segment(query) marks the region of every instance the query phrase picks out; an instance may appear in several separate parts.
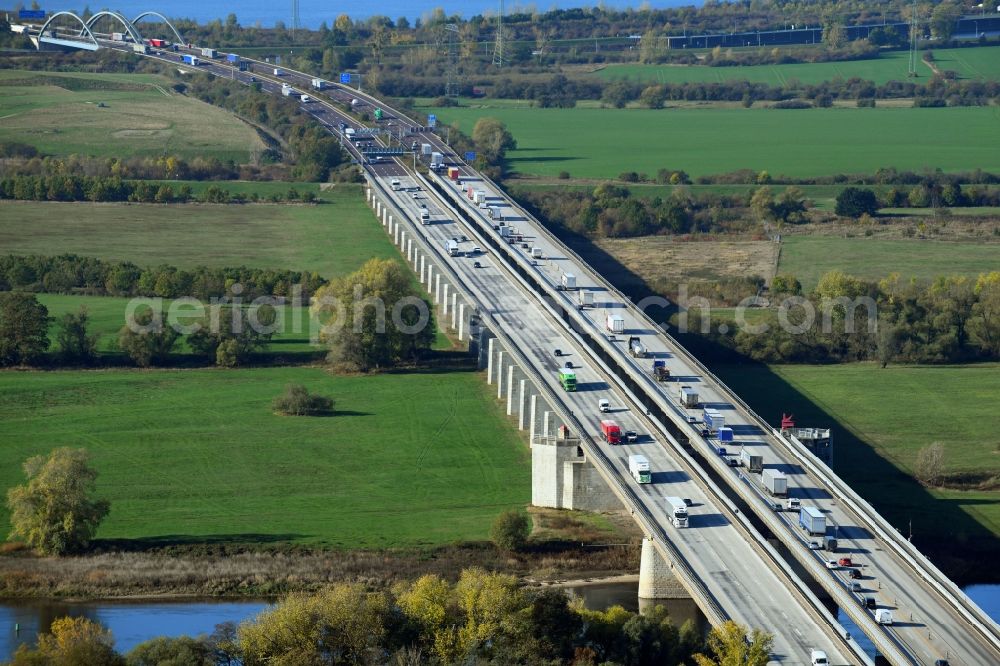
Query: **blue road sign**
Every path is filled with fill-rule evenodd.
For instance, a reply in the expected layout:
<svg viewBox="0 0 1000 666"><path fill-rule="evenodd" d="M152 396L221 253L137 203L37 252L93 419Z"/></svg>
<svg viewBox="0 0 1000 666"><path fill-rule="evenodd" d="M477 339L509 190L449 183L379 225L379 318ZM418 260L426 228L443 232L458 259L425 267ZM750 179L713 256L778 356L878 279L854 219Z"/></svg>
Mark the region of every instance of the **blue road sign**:
<svg viewBox="0 0 1000 666"><path fill-rule="evenodd" d="M20 19L44 19L47 13L43 10L30 10L20 9L18 15Z"/></svg>
<svg viewBox="0 0 1000 666"><path fill-rule="evenodd" d="M350 84L351 78L350 73L345 72L340 74L340 79L339 79L341 84Z"/></svg>
<svg viewBox="0 0 1000 666"><path fill-rule="evenodd" d="M428 114L428 126L432 128L436 127L436 115L432 114Z"/></svg>
<svg viewBox="0 0 1000 666"><path fill-rule="evenodd" d="M465 152L464 157L466 162L473 162L476 158L476 152L474 151L467 151L469 152Z"/></svg>

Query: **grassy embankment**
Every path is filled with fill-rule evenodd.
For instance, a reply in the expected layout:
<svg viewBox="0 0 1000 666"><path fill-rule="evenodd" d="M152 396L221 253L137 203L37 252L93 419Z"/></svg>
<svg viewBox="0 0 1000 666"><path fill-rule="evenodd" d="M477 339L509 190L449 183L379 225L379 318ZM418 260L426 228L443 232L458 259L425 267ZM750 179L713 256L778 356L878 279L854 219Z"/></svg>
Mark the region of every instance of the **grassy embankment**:
<svg viewBox="0 0 1000 666"><path fill-rule="evenodd" d="M1000 443L990 409L1000 391L1000 364L957 366L891 366L883 370L872 364L849 364L826 366L791 365L763 366L725 366L718 368L720 376L771 423L779 423L782 413L793 413L800 426L834 427L834 469L906 535L912 522L914 540L940 563L966 560L958 567L978 579L996 580L996 570L988 564L1000 553L997 537L1000 533L1000 466L997 460ZM912 478L917 452L932 442L941 442L945 449L945 471L976 483L994 477L990 490L960 490L926 489Z"/></svg>
<svg viewBox="0 0 1000 666"><path fill-rule="evenodd" d="M95 74L6 70L0 73L0 141L16 141L33 145L44 153L58 155L80 154L101 157L116 157L178 155L186 158L201 157L247 163L252 153L263 149L263 143L252 128L224 110L174 92L169 79L157 75L127 74Z"/></svg>
<svg viewBox="0 0 1000 666"><path fill-rule="evenodd" d="M575 178L613 178L628 170L654 175L660 168L683 169L693 176L723 173L744 168L795 177L821 176L843 173L870 173L886 165L902 169L940 168L945 171L1000 170L1000 154L993 147L999 110L994 107L955 107L939 109L886 108L882 109L852 109L846 108L795 110L751 109L679 109L657 110L624 109L448 108L425 109L447 123L456 123L464 131L470 133L478 117L491 116L505 122L518 142L518 149L509 153L511 167L520 174L552 178L566 170Z"/></svg>
<svg viewBox="0 0 1000 666"><path fill-rule="evenodd" d="M908 51L885 52L875 59L837 62L803 63L730 67L611 64L599 69L594 75L606 80L628 79L634 81L657 83L721 82L741 80L783 87L794 81L806 84L816 84L836 78L849 79L855 77L881 85L891 80L908 81ZM961 79L994 80L1000 78L1000 47L977 47L957 49L933 49L935 65L939 70L954 70ZM927 82L933 71L921 61L918 82Z"/></svg>

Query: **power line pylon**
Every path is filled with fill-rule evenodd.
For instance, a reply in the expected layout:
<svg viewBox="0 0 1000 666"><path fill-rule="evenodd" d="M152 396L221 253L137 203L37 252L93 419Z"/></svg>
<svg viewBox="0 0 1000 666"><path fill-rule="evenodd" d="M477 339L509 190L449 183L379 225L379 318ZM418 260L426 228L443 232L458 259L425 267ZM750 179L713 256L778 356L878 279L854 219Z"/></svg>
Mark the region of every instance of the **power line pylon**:
<svg viewBox="0 0 1000 666"><path fill-rule="evenodd" d="M497 28L492 63L498 67L502 67L503 61L503 27L504 5L504 0L499 0L499 11L497 21Z"/></svg>

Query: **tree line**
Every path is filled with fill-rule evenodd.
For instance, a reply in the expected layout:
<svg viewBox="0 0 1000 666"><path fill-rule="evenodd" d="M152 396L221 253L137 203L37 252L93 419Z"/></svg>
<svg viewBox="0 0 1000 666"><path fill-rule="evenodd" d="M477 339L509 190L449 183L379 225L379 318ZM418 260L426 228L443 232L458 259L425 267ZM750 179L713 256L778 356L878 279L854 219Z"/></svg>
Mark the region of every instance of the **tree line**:
<svg viewBox="0 0 1000 666"><path fill-rule="evenodd" d="M884 367L890 362L913 363L949 363L1000 359L1000 272L983 273L976 278L961 276L942 276L929 280L904 279L897 272L879 281L862 279L834 270L824 275L811 293L803 294L798 280L792 275L776 275L770 289L772 307L753 320L754 326L766 325L764 333L741 328L725 334L701 329L704 314L695 308L689 312L689 330L700 331L725 347L751 359L766 362L812 362L877 361ZM809 323L811 312L815 320L800 333L781 325L776 307L789 295L805 299L789 306L786 311L788 321L795 326ZM845 303L860 298L870 299L874 309L848 307ZM830 321L829 330L823 330L824 316Z"/></svg>
<svg viewBox="0 0 1000 666"><path fill-rule="evenodd" d="M115 651L112 633L88 618L60 618L33 646L21 645L10 665L71 664L75 666L150 666L154 664L182 664L193 666L284 664L347 665L386 664L427 664L443 666L474 663L573 664L577 666L676 666L681 664L765 666L774 636L729 621L711 630L706 641L691 620L677 627L661 605L641 615L615 605L605 610L589 610L559 589L526 589L513 577L473 567L463 570L454 582L430 574L388 590L356 583L338 583L316 593L290 595L249 621L219 625L213 635L198 637L156 638L143 642L124 655Z"/></svg>
<svg viewBox="0 0 1000 666"><path fill-rule="evenodd" d="M52 201L73 202L77 201L155 203L161 204L199 202L220 204L295 201L306 203L314 203L318 201L314 192L308 189L301 191L291 186L286 193L275 192L263 197L257 192L233 192L223 186L212 184L195 194L189 184L138 180L125 180L117 176L100 176L50 175L46 176L18 175L0 179L0 199L36 201Z"/></svg>
<svg viewBox="0 0 1000 666"><path fill-rule="evenodd" d="M328 281L316 272L253 268L244 266L218 268L202 266L187 269L165 264L154 267L140 267L130 262L118 262L71 254L55 255L10 255L0 256L0 291L23 290L34 292L118 296L138 296L168 298L193 297L205 301L230 295L234 284L240 284L240 296L247 302L261 296L292 296L294 287L299 285L304 303Z"/></svg>

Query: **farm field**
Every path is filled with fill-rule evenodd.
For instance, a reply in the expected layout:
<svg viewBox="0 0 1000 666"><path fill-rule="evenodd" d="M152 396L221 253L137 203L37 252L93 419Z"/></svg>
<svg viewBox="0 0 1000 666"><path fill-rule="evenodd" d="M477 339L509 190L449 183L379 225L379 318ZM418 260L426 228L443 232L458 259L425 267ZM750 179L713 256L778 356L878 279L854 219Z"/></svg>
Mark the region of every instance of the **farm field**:
<svg viewBox="0 0 1000 666"><path fill-rule="evenodd" d="M430 546L461 540L487 538L491 521L503 510L523 506L530 498L529 454L476 372L461 372L336 376L317 368L266 368L242 370L0 372L0 442L0 492L24 480L19 466L29 456L46 453L56 446L87 447L99 472L98 493L111 501L111 513L99 530L98 538L142 540L148 542L251 542L304 543L345 549ZM271 413L271 401L290 382L335 398L338 415L324 418L280 417ZM7 534L9 517L5 506L0 507L0 531Z"/></svg>
<svg viewBox="0 0 1000 666"><path fill-rule="evenodd" d="M996 458L1000 441L993 423L982 411L1000 392L1000 364L958 366L890 366L884 370L873 364L742 366L720 366L716 370L724 380L750 403L751 407L771 423L778 424L782 413L794 413L798 426L834 427L834 469L905 532L912 518L914 539L930 534L949 534L957 544L976 538L994 542L1000 531L1000 491L927 490L911 479L918 449L937 441L945 447L945 472L972 474L981 479L1000 473Z"/></svg>
<svg viewBox="0 0 1000 666"><path fill-rule="evenodd" d="M823 236L784 235L777 272L795 274L806 291L814 288L823 274L833 270L840 270L850 275L870 279L879 279L897 271L903 277L931 278L936 276L957 274L971 276L997 269L1000 243L994 242L921 240L917 239L880 239L860 237L850 238Z"/></svg>
<svg viewBox="0 0 1000 666"><path fill-rule="evenodd" d="M355 271L368 259L400 257L355 188L326 193L330 202L322 205L266 204L229 205L195 204L160 205L152 204L22 202L0 201L0 247L6 253L29 254L72 253L114 260L129 260L141 266L169 263L180 267L209 266L251 266L316 271L329 279Z"/></svg>
<svg viewBox="0 0 1000 666"><path fill-rule="evenodd" d="M891 80L908 81L908 51L883 52L878 59L837 62L800 63L727 67L624 64L612 64L594 72L594 76L607 80L628 79L641 82L658 83L721 82L743 80L775 86L787 86L793 79L805 84L816 84L836 78L848 79L854 77L881 85ZM937 69L956 71L960 79L991 80L1000 79L1000 46L951 49L933 49L934 58ZM932 76L932 70L920 60L918 73L924 82Z"/></svg>
<svg viewBox="0 0 1000 666"><path fill-rule="evenodd" d="M7 70L0 73L0 141L17 141L31 144L44 153L58 155L74 154L110 157L177 155L190 158L198 156L246 163L253 152L263 149L263 144L253 129L228 112L170 90L171 80L154 75L65 73Z"/></svg>
<svg viewBox="0 0 1000 666"><path fill-rule="evenodd" d="M905 108L776 110L771 109L521 109L481 107L427 109L469 134L478 118L490 116L504 121L518 142L518 149L507 154L514 172L553 178L565 170L574 178L613 178L628 170L655 174L660 168L683 169L693 176L731 172L739 169L766 170L773 176L807 177L845 173L870 173L881 167L918 170L935 167L947 171L982 169L990 171L1000 170L1000 153L995 149L995 132L1000 110L995 107L924 109Z"/></svg>

